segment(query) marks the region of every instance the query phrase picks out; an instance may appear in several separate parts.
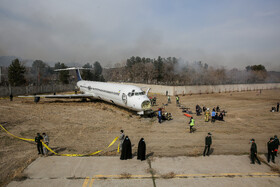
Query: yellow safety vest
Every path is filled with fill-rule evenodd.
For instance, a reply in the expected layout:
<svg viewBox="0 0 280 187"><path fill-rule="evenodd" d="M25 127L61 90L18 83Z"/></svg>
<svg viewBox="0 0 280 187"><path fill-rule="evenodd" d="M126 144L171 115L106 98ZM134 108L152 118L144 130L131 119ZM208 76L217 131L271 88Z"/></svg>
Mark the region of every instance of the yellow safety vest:
<svg viewBox="0 0 280 187"><path fill-rule="evenodd" d="M191 119L191 121L190 126L194 126L195 124L195 123L194 119Z"/></svg>

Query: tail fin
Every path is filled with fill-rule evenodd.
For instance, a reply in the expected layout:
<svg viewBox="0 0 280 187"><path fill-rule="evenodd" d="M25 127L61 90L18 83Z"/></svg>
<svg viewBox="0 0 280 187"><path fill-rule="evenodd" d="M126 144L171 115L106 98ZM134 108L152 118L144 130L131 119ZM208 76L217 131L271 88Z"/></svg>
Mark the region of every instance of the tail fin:
<svg viewBox="0 0 280 187"><path fill-rule="evenodd" d="M75 70L76 72L78 81L84 80L82 78L79 70L82 69L91 70L91 68L84 68L74 67L70 67L72 68L59 69L53 70L56 71L62 71Z"/></svg>
<svg viewBox="0 0 280 187"><path fill-rule="evenodd" d="M76 69L76 72L78 81L81 81L82 79L82 77L81 77L79 69Z"/></svg>

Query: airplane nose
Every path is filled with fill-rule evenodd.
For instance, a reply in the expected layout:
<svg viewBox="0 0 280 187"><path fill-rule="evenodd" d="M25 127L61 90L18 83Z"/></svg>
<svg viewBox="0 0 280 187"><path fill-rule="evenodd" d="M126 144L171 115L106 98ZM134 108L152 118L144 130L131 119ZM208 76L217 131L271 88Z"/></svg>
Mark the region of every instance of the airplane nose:
<svg viewBox="0 0 280 187"><path fill-rule="evenodd" d="M151 108L151 104L149 100L146 100L142 102L141 107L142 109L147 110Z"/></svg>

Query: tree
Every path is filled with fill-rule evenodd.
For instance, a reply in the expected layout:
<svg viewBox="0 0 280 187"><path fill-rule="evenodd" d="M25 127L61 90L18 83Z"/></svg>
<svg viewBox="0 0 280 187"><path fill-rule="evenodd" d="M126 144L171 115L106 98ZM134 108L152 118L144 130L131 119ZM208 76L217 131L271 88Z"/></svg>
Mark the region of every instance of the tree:
<svg viewBox="0 0 280 187"><path fill-rule="evenodd" d="M94 80L94 74L89 70L83 70L82 73L82 78L85 80L92 80L90 81ZM93 66L88 63L84 65L83 68L93 68L91 67Z"/></svg>
<svg viewBox="0 0 280 187"><path fill-rule="evenodd" d="M50 73L50 68L47 64L40 60L35 60L32 65L31 72L32 73L34 78L33 77L34 83L35 81L37 85L43 84L42 83L43 79L47 79L47 76L52 73Z"/></svg>
<svg viewBox="0 0 280 187"><path fill-rule="evenodd" d="M261 65L257 65L247 66L246 69L247 72L251 72L250 73L247 80L248 83L263 82L264 82L267 76L267 72L265 66L264 66L260 64Z"/></svg>
<svg viewBox="0 0 280 187"><path fill-rule="evenodd" d="M104 82L104 77L102 75L103 68L102 67L98 61L97 60L94 64L94 79L92 80L98 81L102 81L103 80Z"/></svg>
<svg viewBox="0 0 280 187"><path fill-rule="evenodd" d="M26 70L25 66L21 64L21 62L17 59L14 59L8 69L8 75L9 83L13 86L20 86L25 84L26 82L24 75L24 74L26 71Z"/></svg>
<svg viewBox="0 0 280 187"><path fill-rule="evenodd" d="M69 71L60 71L59 74L59 80L64 84L69 84L69 80L68 80L70 76L69 73ZM58 63L55 64L55 69L64 69L68 67L63 63L58 62Z"/></svg>
<svg viewBox="0 0 280 187"><path fill-rule="evenodd" d="M161 57L159 56L157 60L154 61L154 67L156 72L156 76L155 74L157 82L161 81L163 77L163 61Z"/></svg>

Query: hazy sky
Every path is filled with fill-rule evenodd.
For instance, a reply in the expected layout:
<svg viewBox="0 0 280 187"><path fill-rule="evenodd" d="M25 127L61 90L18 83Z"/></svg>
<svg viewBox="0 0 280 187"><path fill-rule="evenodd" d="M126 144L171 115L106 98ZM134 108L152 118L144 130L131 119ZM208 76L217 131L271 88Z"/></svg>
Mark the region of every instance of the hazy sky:
<svg viewBox="0 0 280 187"><path fill-rule="evenodd" d="M0 0L0 56L16 56L26 59L38 59L47 61L70 63L70 62L91 63L98 61L104 66L121 62L132 56L148 57L153 58L174 56L191 62L200 60L211 65L219 65L228 68L236 67L243 68L247 65L258 64L263 64L270 70L280 70L280 0L274 0L168 0L46 0Z"/></svg>

